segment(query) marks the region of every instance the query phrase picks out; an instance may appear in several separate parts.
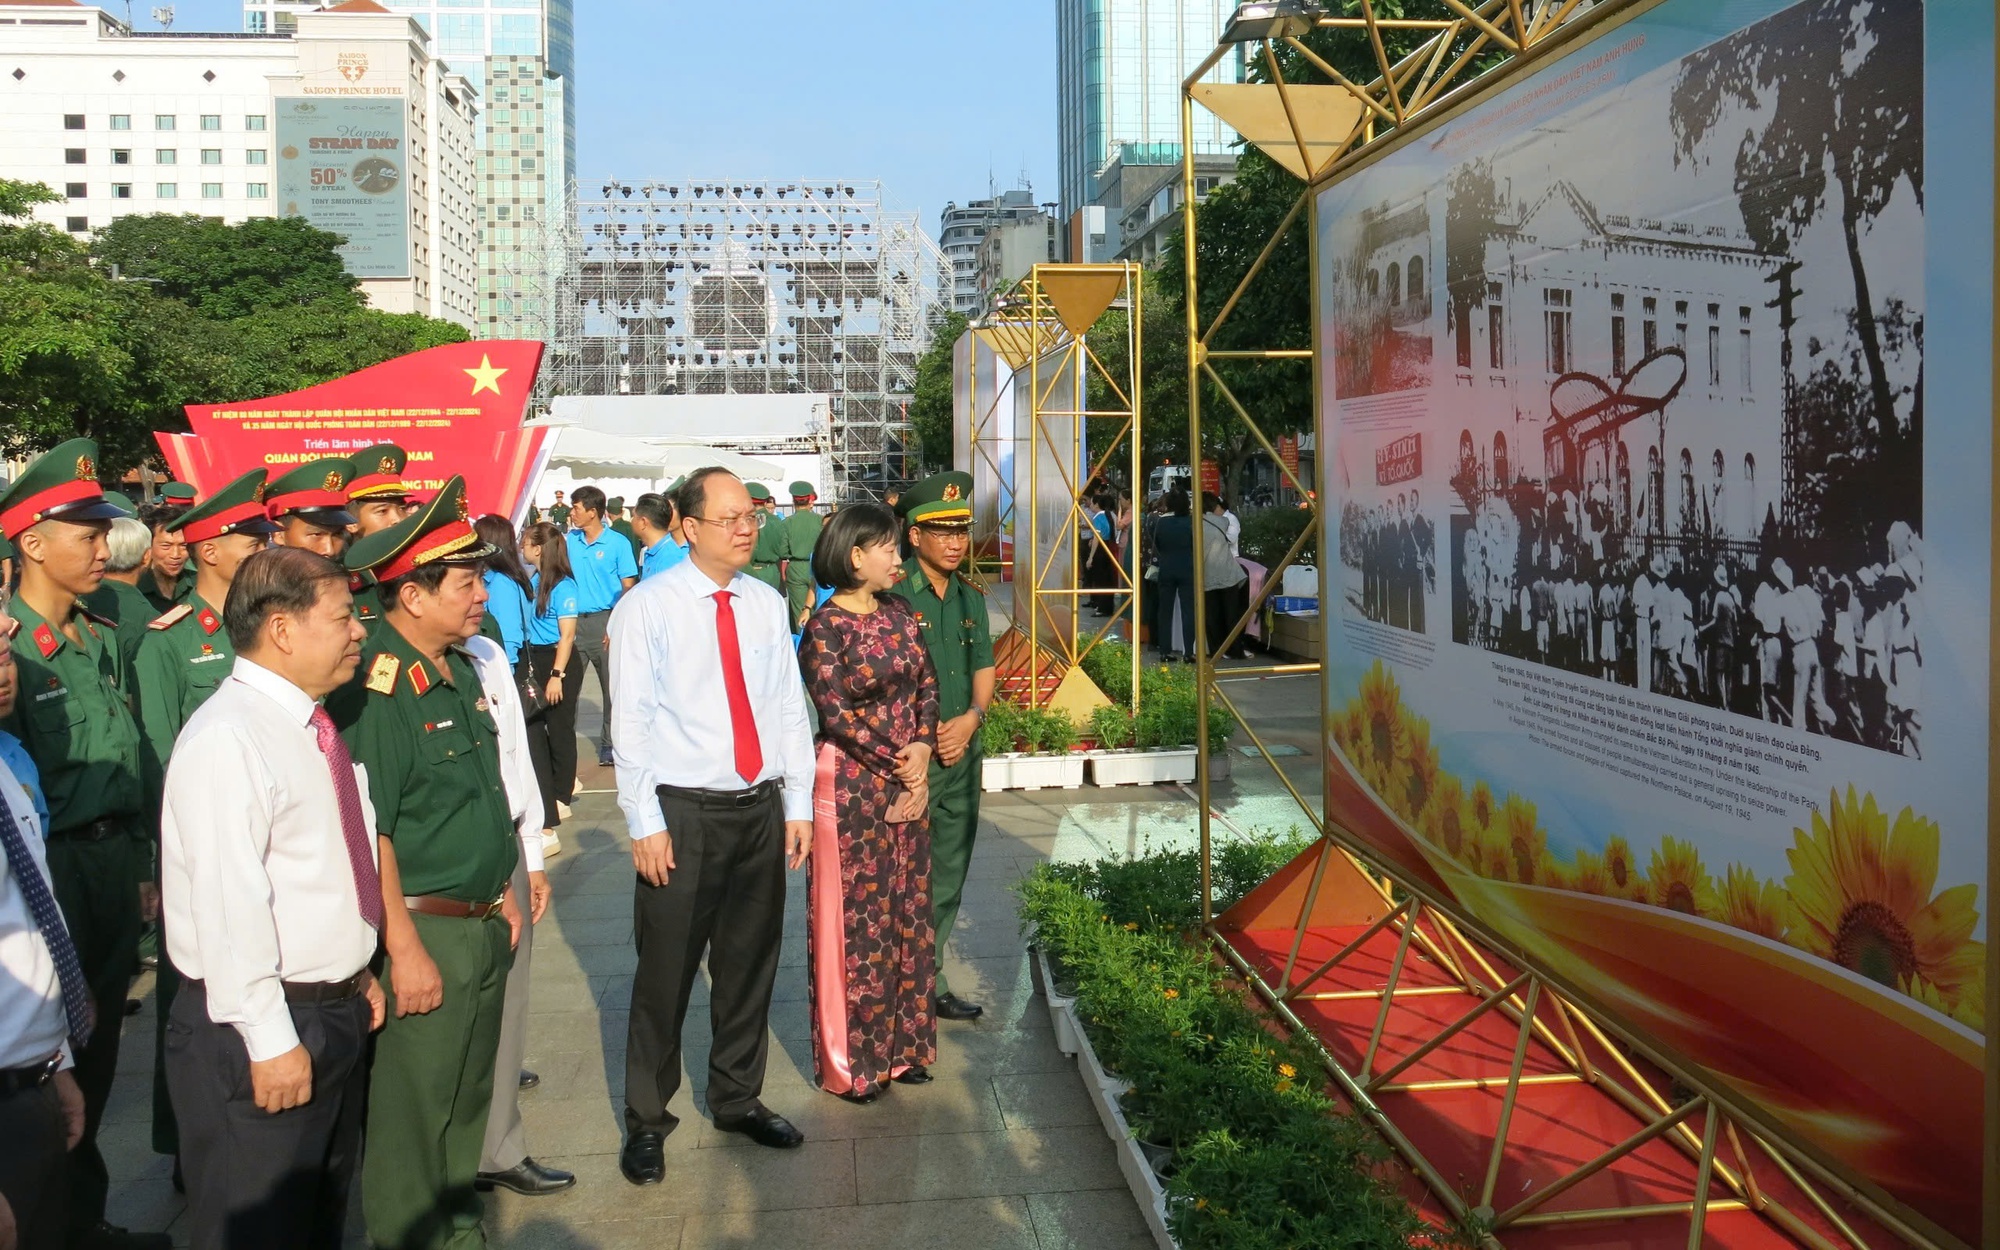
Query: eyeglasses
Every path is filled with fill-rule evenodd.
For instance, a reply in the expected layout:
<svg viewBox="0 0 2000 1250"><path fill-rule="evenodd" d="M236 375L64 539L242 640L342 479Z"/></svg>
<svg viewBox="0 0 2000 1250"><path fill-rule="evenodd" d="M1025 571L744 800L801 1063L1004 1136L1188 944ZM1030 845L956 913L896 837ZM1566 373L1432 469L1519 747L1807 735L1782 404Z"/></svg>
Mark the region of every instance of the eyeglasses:
<svg viewBox="0 0 2000 1250"><path fill-rule="evenodd" d="M722 518L709 518L693 514L690 518L706 525L715 526L729 532L751 532L757 528L757 513L753 511L738 513Z"/></svg>

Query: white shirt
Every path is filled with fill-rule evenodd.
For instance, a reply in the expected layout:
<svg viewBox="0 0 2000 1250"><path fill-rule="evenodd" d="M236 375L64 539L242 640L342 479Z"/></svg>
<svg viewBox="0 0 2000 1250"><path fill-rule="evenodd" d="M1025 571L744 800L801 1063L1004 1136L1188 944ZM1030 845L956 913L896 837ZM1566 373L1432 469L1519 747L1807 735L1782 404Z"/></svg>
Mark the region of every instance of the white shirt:
<svg viewBox="0 0 2000 1250"><path fill-rule="evenodd" d="M0 1070L36 1066L60 1050L67 1056L67 1021L60 984L50 951L14 874L0 854ZM0 761L0 800L12 814L30 856L46 884L49 880L44 852L45 834L25 788L4 761Z"/></svg>
<svg viewBox="0 0 2000 1250"><path fill-rule="evenodd" d="M334 982L351 977L368 964L377 947L377 933L362 919L333 779L310 720L316 701L291 682L239 655L228 680L190 718L176 741L165 778L162 818L162 905L169 956L182 975L205 982L210 1019L237 1028L253 1061L274 1059L299 1043L280 982ZM353 766L371 857L376 854L375 819L363 765Z"/></svg>
<svg viewBox="0 0 2000 1250"><path fill-rule="evenodd" d="M1241 522L1239 517L1232 511L1225 509L1222 517L1232 555L1240 556L1240 544Z"/></svg>
<svg viewBox="0 0 2000 1250"><path fill-rule="evenodd" d="M526 872L544 870L541 835L546 818L527 743L524 708L511 666L507 664L503 646L477 634L461 645L471 658L488 700L488 708L497 726L502 779L508 795Z"/></svg>
<svg viewBox="0 0 2000 1250"><path fill-rule="evenodd" d="M624 593L609 622L610 685L618 799L635 840L665 831L666 824L655 789L660 785L735 791L772 778L782 778L785 820L811 820L814 759L803 685L791 639L785 598L769 587L738 572L730 582L743 673L761 747L762 767L750 784L735 772L732 722L722 671L716 622L718 586L690 559Z"/></svg>

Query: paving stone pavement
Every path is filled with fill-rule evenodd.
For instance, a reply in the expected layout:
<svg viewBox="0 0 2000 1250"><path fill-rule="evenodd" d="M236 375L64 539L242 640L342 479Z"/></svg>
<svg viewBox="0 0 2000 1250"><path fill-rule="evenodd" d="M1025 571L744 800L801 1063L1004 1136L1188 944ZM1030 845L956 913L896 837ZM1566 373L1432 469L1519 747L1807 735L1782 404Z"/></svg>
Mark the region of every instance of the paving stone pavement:
<svg viewBox="0 0 2000 1250"><path fill-rule="evenodd" d="M495 1247L694 1250L811 1244L817 1250L886 1246L964 1250L1141 1250L1152 1245L1074 1064L1057 1050L1016 929L1010 886L1056 846L1059 800L990 796L947 969L956 989L988 1009L982 1021L942 1024L936 1080L923 1087L895 1086L876 1104L859 1108L812 1089L806 993L804 872L790 876L785 941L771 1021L773 1039L764 1101L798 1125L809 1140L797 1151L775 1153L714 1129L703 1114L708 1031L706 985L697 985L686 1034L688 1080L673 1108L683 1123L667 1140L669 1176L663 1185L635 1189L618 1173L626 1022L632 971L632 869L607 770L586 766L586 786L562 832L565 850L549 867L555 899L535 938L528 1064L543 1080L522 1096L530 1152L543 1162L577 1172L580 1183L567 1193L532 1200L502 1193L489 1199L488 1236ZM134 987L145 1009L127 1020L121 1066L102 1137L114 1180L110 1216L118 1224L185 1234L182 1199L171 1189L171 1162L150 1152L151 976ZM350 1219L350 1244L362 1246L358 1210Z"/></svg>

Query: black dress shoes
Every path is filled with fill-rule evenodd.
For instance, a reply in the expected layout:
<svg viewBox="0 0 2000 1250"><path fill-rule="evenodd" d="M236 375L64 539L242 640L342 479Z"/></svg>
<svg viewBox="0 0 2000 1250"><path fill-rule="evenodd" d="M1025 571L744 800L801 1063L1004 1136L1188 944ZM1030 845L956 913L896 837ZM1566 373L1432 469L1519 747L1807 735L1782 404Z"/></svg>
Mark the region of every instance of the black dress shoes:
<svg viewBox="0 0 2000 1250"><path fill-rule="evenodd" d="M577 1181L573 1173L543 1166L529 1156L515 1167L502 1172L481 1172L476 1175L475 1186L480 1191L489 1191L497 1187L527 1196L540 1196L559 1192L573 1186Z"/></svg>
<svg viewBox="0 0 2000 1250"><path fill-rule="evenodd" d="M629 1135L621 1151L619 1163L622 1174L633 1185L647 1185L659 1183L664 1179L663 1135L657 1132L640 1130Z"/></svg>
<svg viewBox="0 0 2000 1250"><path fill-rule="evenodd" d="M965 1001L950 992L937 997L935 1008L935 1013L939 1019L961 1021L979 1018L983 1013L983 1006Z"/></svg>
<svg viewBox="0 0 2000 1250"><path fill-rule="evenodd" d="M172 1250L172 1238L166 1233L139 1232L128 1230L105 1221L100 1221L69 1243L80 1250Z"/></svg>
<svg viewBox="0 0 2000 1250"><path fill-rule="evenodd" d="M540 1083L541 1079L537 1073L524 1069L520 1071L518 1089L525 1090L536 1088Z"/></svg>
<svg viewBox="0 0 2000 1250"><path fill-rule="evenodd" d="M716 1116L714 1122L718 1130L741 1133L760 1145L777 1149L795 1148L804 1143L804 1135L783 1117L760 1106L750 1112L733 1116Z"/></svg>
<svg viewBox="0 0 2000 1250"><path fill-rule="evenodd" d="M891 1078L895 1082L908 1085L916 1085L930 1082L934 1079L925 1065L912 1065Z"/></svg>

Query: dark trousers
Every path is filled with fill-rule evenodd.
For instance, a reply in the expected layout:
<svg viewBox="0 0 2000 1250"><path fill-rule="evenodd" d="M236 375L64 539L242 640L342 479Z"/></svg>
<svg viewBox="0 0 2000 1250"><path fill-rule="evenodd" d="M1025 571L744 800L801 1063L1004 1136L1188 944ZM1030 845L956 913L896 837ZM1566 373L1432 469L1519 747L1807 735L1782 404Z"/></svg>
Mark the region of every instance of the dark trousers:
<svg viewBox="0 0 2000 1250"><path fill-rule="evenodd" d="M59 1101L53 1085L47 1083L0 1097L0 1191L13 1211L20 1250L57 1250L64 1245L70 1216L66 1133Z"/></svg>
<svg viewBox="0 0 2000 1250"><path fill-rule="evenodd" d="M1248 580L1231 587L1206 590L1204 594L1208 645L1212 648L1218 648L1242 616L1247 605ZM1245 654L1247 630L1234 644L1235 654Z"/></svg>
<svg viewBox="0 0 2000 1250"><path fill-rule="evenodd" d="M608 653L606 633L610 611L581 614L577 619L575 639L569 670L575 672L580 686L582 670L586 662L595 670L604 720L596 745L601 750L609 750L612 744L611 725L611 698L608 675ZM566 702L572 701L568 696L566 684ZM572 724L575 714L572 706Z"/></svg>
<svg viewBox="0 0 2000 1250"><path fill-rule="evenodd" d="M563 679L563 699L550 707L542 722L546 742L548 778L544 785L545 826L557 828L559 814L554 805L555 801L569 803L573 797L577 772L577 707L583 681L583 665L575 648ZM556 645L529 647L531 664L544 681L554 668ZM530 725L530 749L534 751L535 729ZM541 779L541 764L537 764L537 778Z"/></svg>
<svg viewBox="0 0 2000 1250"><path fill-rule="evenodd" d="M1162 655L1179 654L1191 657L1195 651L1195 588L1190 573L1170 572L1163 567L1155 583L1157 588L1154 642ZM1179 637L1177 646L1175 636L1176 602L1179 606Z"/></svg>
<svg viewBox="0 0 2000 1250"><path fill-rule="evenodd" d="M338 1250L359 1154L365 1107L370 1008L363 995L337 1002L291 1005L291 1018L312 1063L312 1097L304 1105L273 1114L255 1105L246 1047L236 1029L210 1020L204 988L197 982L183 982L169 1014L165 1064L179 1125L191 1245L228 1250L312 1248Z"/></svg>
<svg viewBox="0 0 2000 1250"><path fill-rule="evenodd" d="M706 952L710 976L711 1043L707 1100L711 1115L745 1114L757 1105L766 1069L770 999L780 954L785 892L783 811L776 789L744 809L710 806L662 788L659 796L677 865L664 886L635 883L635 930L638 961L631 998L625 1095L627 1131L671 1132L679 1120L666 1109L680 1086L682 1029L694 981Z"/></svg>
<svg viewBox="0 0 2000 1250"><path fill-rule="evenodd" d="M77 950L81 967L93 995L98 1023L87 1046L75 1056L74 1075L85 1099L85 1134L70 1154L69 1181L72 1229L83 1230L103 1220L108 1189L108 1169L96 1141L116 1072L127 991L136 968L139 932L138 881L150 877L150 851L137 837L116 835L91 841L58 834L49 840L47 852L53 891Z"/></svg>

